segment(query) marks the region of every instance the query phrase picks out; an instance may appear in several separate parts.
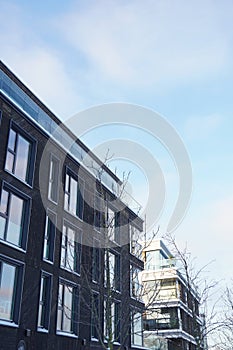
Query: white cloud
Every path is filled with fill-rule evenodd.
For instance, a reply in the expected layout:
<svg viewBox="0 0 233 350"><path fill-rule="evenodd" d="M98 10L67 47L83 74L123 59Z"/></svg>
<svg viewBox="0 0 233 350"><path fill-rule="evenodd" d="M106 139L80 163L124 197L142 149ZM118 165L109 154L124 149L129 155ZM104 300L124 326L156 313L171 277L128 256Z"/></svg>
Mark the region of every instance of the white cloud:
<svg viewBox="0 0 233 350"><path fill-rule="evenodd" d="M212 73L221 70L228 61L228 40L230 32L226 30L229 19L225 17L228 22L224 24L222 23L224 15L217 4L209 0L203 3L199 1L189 2L182 0L176 2L168 1L141 1L137 0L124 2L120 1L109 1L104 0L96 2L90 2L84 7L78 6L59 20L59 26L68 42L79 52L85 55L89 62L89 69L94 74L98 73L103 79L109 79L116 82L130 84L140 83L142 85L167 81L201 78ZM232 5L225 1L225 11L232 11Z"/></svg>

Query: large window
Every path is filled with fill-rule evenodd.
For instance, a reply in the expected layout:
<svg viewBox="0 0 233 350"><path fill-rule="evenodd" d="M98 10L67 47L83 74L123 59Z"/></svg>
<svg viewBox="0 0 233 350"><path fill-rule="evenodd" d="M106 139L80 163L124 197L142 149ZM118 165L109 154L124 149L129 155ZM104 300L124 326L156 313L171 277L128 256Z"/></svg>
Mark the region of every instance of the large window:
<svg viewBox="0 0 233 350"><path fill-rule="evenodd" d="M54 202L56 203L58 202L59 184L59 159L58 159L53 155L51 155L50 162L49 179L48 194L48 198Z"/></svg>
<svg viewBox="0 0 233 350"><path fill-rule="evenodd" d="M81 219L83 218L83 192L84 184L83 182L80 178L79 181L72 176L68 173L66 174L65 185L65 199L64 208L71 213Z"/></svg>
<svg viewBox="0 0 233 350"><path fill-rule="evenodd" d="M116 253L111 252L113 251L106 250L105 253L105 285L108 289L109 287L118 291L122 290L121 289L121 276L120 259L120 255Z"/></svg>
<svg viewBox="0 0 233 350"><path fill-rule="evenodd" d="M62 267L80 274L81 260L81 249L82 231L76 227L75 227L71 225L65 221L63 227L62 241L61 250L61 267Z"/></svg>
<svg viewBox="0 0 233 350"><path fill-rule="evenodd" d="M134 345L139 346L143 346L143 342L142 323L142 316L140 312L139 312L136 311L131 313L131 344Z"/></svg>
<svg viewBox="0 0 233 350"><path fill-rule="evenodd" d="M43 257L44 259L52 262L53 261L54 253L54 248L56 229L56 214L48 210L46 217L45 232L44 238L44 242Z"/></svg>
<svg viewBox="0 0 233 350"><path fill-rule="evenodd" d="M26 248L26 242L27 232L29 217L29 198L15 190L16 189L12 190L12 186L4 185L2 190L0 204L0 239L19 247Z"/></svg>
<svg viewBox="0 0 233 350"><path fill-rule="evenodd" d="M77 334L78 330L79 309L78 296L78 287L63 281L59 283L58 303L57 318L57 331Z"/></svg>
<svg viewBox="0 0 233 350"><path fill-rule="evenodd" d="M22 287L22 279L23 267L19 263L10 261L1 257L0 258L0 319L11 322L18 323L19 312L20 302Z"/></svg>
<svg viewBox="0 0 233 350"><path fill-rule="evenodd" d="M35 156L35 141L30 138L27 134L16 125L12 123L12 125L9 134L7 151L6 158L5 169L13 174L22 180L31 185L32 185L33 172Z"/></svg>
<svg viewBox="0 0 233 350"><path fill-rule="evenodd" d="M50 311L51 293L51 282L52 276L44 272L43 271L41 276L40 293L39 301L38 320L38 328L44 329L48 330L49 326L49 315Z"/></svg>

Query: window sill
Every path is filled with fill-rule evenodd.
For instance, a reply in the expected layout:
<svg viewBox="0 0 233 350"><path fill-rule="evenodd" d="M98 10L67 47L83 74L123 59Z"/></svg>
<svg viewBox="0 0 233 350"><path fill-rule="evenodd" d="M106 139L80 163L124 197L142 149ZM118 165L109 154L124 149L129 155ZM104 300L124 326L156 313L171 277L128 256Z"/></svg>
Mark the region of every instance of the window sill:
<svg viewBox="0 0 233 350"><path fill-rule="evenodd" d="M56 333L57 335L66 336L72 338L76 338L77 340L78 337L79 336L73 333L65 332L61 331L57 331Z"/></svg>
<svg viewBox="0 0 233 350"><path fill-rule="evenodd" d="M16 179L18 180L27 186L31 189L33 189L33 185L27 182L21 178L11 172L5 168L4 167L4 171L12 176Z"/></svg>
<svg viewBox="0 0 233 350"><path fill-rule="evenodd" d="M94 342L98 342L100 341L96 338L94 337L91 337L91 341Z"/></svg>
<svg viewBox="0 0 233 350"><path fill-rule="evenodd" d="M83 219L78 216L72 212L64 208L64 211L67 213L81 222L83 222Z"/></svg>
<svg viewBox="0 0 233 350"><path fill-rule="evenodd" d="M39 327L37 329L38 332L45 333L47 334L49 332L48 329L43 328Z"/></svg>
<svg viewBox="0 0 233 350"><path fill-rule="evenodd" d="M19 326L19 325L11 321L4 320L0 320L0 325L3 326L7 326L15 328L18 328Z"/></svg>
<svg viewBox="0 0 233 350"><path fill-rule="evenodd" d="M19 251L23 253L26 253L26 250L18 246L13 244L13 243L6 241L2 239L0 239L0 243L4 244Z"/></svg>

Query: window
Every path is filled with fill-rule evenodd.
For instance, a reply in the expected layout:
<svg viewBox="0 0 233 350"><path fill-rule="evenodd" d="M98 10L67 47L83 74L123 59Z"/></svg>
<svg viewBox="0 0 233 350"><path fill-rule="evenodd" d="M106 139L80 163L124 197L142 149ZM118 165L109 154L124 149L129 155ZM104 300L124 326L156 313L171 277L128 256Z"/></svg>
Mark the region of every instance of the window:
<svg viewBox="0 0 233 350"><path fill-rule="evenodd" d="M141 297L142 292L141 277L141 273L142 271L138 268L134 266L131 265L131 279L130 283L131 287L131 296L135 298L140 299Z"/></svg>
<svg viewBox="0 0 233 350"><path fill-rule="evenodd" d="M57 203L58 201L59 181L59 159L58 159L53 155L51 155L50 162L49 179L48 194L48 198L54 202Z"/></svg>
<svg viewBox="0 0 233 350"><path fill-rule="evenodd" d="M105 223L107 230L108 239L112 241L115 241L115 212L109 207L107 207L106 210L106 223Z"/></svg>
<svg viewBox="0 0 233 350"><path fill-rule="evenodd" d="M27 232L29 217L29 198L22 194L17 191L10 186L5 184L2 189L0 205L0 239L7 242L19 247L26 248L26 242Z"/></svg>
<svg viewBox="0 0 233 350"><path fill-rule="evenodd" d="M98 333L100 326L100 320L99 301L99 294L93 292L92 295L92 300L91 319L91 337L97 339L99 338L99 334Z"/></svg>
<svg viewBox="0 0 233 350"><path fill-rule="evenodd" d="M50 301L51 303L51 275L48 274L44 272L42 272L40 288L39 308L38 313L38 328L47 329L48 329L49 325Z"/></svg>
<svg viewBox="0 0 233 350"><path fill-rule="evenodd" d="M107 300L109 301L105 301L104 306L105 304L104 321L104 334L107 339L111 338L112 340L113 338L113 342L116 342L120 343L120 331L121 323L120 325L121 315L121 305L119 301L115 301Z"/></svg>
<svg viewBox="0 0 233 350"><path fill-rule="evenodd" d="M32 185L33 173L34 164L35 158L35 150L36 142L28 135L15 124L13 122L9 134L7 151L6 158L5 169L16 176L30 185Z"/></svg>
<svg viewBox="0 0 233 350"><path fill-rule="evenodd" d="M18 323L19 311L20 301L22 288L22 284L23 266L17 262L13 261L0 257L0 319L11 322Z"/></svg>
<svg viewBox="0 0 233 350"><path fill-rule="evenodd" d="M120 291L121 287L121 283L120 264L120 255L119 255L108 250L106 250L105 253L105 285L108 289L108 286L118 291Z"/></svg>
<svg viewBox="0 0 233 350"><path fill-rule="evenodd" d="M66 222L64 222L63 229L62 239L61 252L61 267L62 267L80 274L81 256L81 246L82 234L81 230L76 227L72 226Z"/></svg>
<svg viewBox="0 0 233 350"><path fill-rule="evenodd" d="M136 311L131 313L131 341L132 345L143 346L142 326L142 317L141 313Z"/></svg>
<svg viewBox="0 0 233 350"><path fill-rule="evenodd" d="M102 208L102 206L103 208L101 195L97 190L95 195L94 202L94 226L96 230L100 231L100 229L102 225Z"/></svg>
<svg viewBox="0 0 233 350"><path fill-rule="evenodd" d="M140 244L141 232L135 227L130 224L130 253L134 255L139 258L140 258L142 251L142 245Z"/></svg>
<svg viewBox="0 0 233 350"><path fill-rule="evenodd" d="M54 253L54 246L56 230L56 214L50 211L48 211L46 216L45 233L44 238L44 242L43 257L44 259L52 262L53 261Z"/></svg>
<svg viewBox="0 0 233 350"><path fill-rule="evenodd" d="M79 182L73 177L69 174L67 172L65 182L65 199L64 208L71 213L81 219L83 218L83 189L84 185L83 181L79 178Z"/></svg>
<svg viewBox="0 0 233 350"><path fill-rule="evenodd" d="M63 332L72 333L77 334L78 330L78 290L77 286L72 285L67 282L60 282L59 285L58 301L57 320L57 330Z"/></svg>
<svg viewBox="0 0 233 350"><path fill-rule="evenodd" d="M93 239L92 258L92 279L94 282L98 282L100 278L100 262L100 241L96 239Z"/></svg>

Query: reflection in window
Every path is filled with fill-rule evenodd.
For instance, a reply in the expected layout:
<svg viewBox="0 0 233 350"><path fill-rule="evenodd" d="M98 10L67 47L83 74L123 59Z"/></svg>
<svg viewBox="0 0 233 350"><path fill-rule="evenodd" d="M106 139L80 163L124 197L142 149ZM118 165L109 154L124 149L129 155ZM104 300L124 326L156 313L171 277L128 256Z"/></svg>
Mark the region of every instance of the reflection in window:
<svg viewBox="0 0 233 350"><path fill-rule="evenodd" d="M59 286L58 302L57 321L57 330L60 331L77 334L78 309L78 297L77 288L71 285L64 283L60 283Z"/></svg>
<svg viewBox="0 0 233 350"><path fill-rule="evenodd" d="M134 266L131 265L131 284L130 282L131 288L131 296L135 298L140 299L141 298L142 290L141 277L141 273L142 271L138 268Z"/></svg>
<svg viewBox="0 0 233 350"><path fill-rule="evenodd" d="M100 278L100 262L101 264L100 257L100 241L96 239L93 240L92 257L92 279L94 282L98 282Z"/></svg>
<svg viewBox="0 0 233 350"><path fill-rule="evenodd" d="M49 261L53 261L54 248L54 244L56 228L56 214L53 213L49 211L46 217L45 234L44 239L44 243L43 258Z"/></svg>
<svg viewBox="0 0 233 350"><path fill-rule="evenodd" d="M38 319L38 326L39 328L48 329L49 325L49 313L50 309L51 291L51 276L43 272L41 277L40 294L39 304Z"/></svg>
<svg viewBox="0 0 233 350"><path fill-rule="evenodd" d="M142 316L140 312L132 312L131 315L131 341L132 345L143 346L142 326Z"/></svg>
<svg viewBox="0 0 233 350"><path fill-rule="evenodd" d="M35 156L34 144L31 140L23 136L21 132L17 131L17 128L11 128L9 134L7 151L6 158L5 169L18 177L24 181L30 184L32 183L32 169L34 157Z"/></svg>
<svg viewBox="0 0 233 350"><path fill-rule="evenodd" d="M48 196L49 199L56 203L58 202L58 198L59 182L59 159L52 155L50 161L49 179Z"/></svg>
<svg viewBox="0 0 233 350"><path fill-rule="evenodd" d="M0 207L0 239L11 243L17 246L25 248L26 241L25 232L25 224L26 214L28 211L28 201L11 192L7 189L3 188L1 196Z"/></svg>
<svg viewBox="0 0 233 350"><path fill-rule="evenodd" d="M109 338L113 339L113 342L119 342L120 344L120 338L121 318L121 305L119 301L112 301L110 297L110 299L104 301L104 334L106 339L110 339Z"/></svg>
<svg viewBox="0 0 233 350"><path fill-rule="evenodd" d="M13 321L14 307L14 295L16 284L16 267L7 263L3 262L0 262L0 318L3 319Z"/></svg>
<svg viewBox="0 0 233 350"><path fill-rule="evenodd" d="M81 257L81 241L82 237L81 230L72 226L68 225L69 224L65 222L63 226L62 242L61 249L61 267L62 267L75 272L80 273Z"/></svg>
<svg viewBox="0 0 233 350"><path fill-rule="evenodd" d="M69 174L66 174L65 185L65 199L64 206L65 210L70 211L73 215L77 216L82 219L83 217L83 194L82 196L83 188L83 184L75 179Z"/></svg>
<svg viewBox="0 0 233 350"><path fill-rule="evenodd" d="M120 262L120 255L114 253L106 249L105 254L105 285L107 288L109 287L118 291L122 290L121 289L121 285Z"/></svg>

